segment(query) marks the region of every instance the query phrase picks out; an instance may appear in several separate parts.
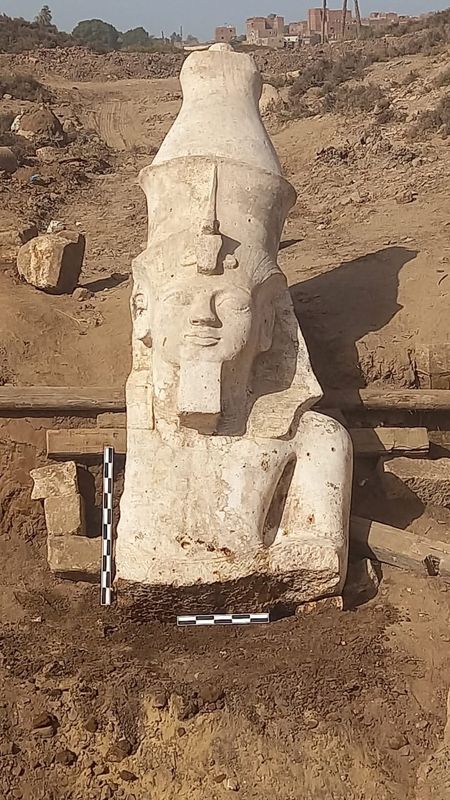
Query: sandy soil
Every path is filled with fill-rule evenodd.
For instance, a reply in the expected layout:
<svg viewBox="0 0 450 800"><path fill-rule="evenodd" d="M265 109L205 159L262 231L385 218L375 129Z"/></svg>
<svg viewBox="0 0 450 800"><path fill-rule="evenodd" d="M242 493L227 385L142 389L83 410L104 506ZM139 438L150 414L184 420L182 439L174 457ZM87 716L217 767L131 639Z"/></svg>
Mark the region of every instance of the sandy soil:
<svg viewBox="0 0 450 800"><path fill-rule="evenodd" d="M24 800L137 800L143 798L249 798L363 800L444 800L450 796L447 750L444 741L447 693L450 683L450 592L442 581L384 568L378 595L368 602L350 596L345 612L330 610L277 622L265 629L178 630L172 625L131 620L122 611L99 612L97 589L63 583L48 574L42 504L30 501L30 469L44 461L46 427L92 424L81 419L3 419L0 424L0 537L4 567L0 584L0 798ZM409 141L407 122L381 127L372 115L351 120L325 115L297 121L275 118L267 120L286 173L299 192L299 201L287 224L280 254L317 374L325 387L361 386L375 381L404 386L422 385L420 353L430 345L449 342L448 302L449 140ZM136 176L162 141L180 105L179 87L176 78L82 83L52 77L58 113L75 116L85 129L94 129L111 149L111 168L60 194L40 223L53 216L77 227L87 236L87 254L81 281L94 295L83 304L69 296L51 297L19 282L12 269L0 270L0 383L123 386L130 364L130 324L128 316L131 259L145 247L146 211ZM409 87L394 86L392 64L373 66L370 78L390 88L406 113L434 101L428 84L446 60L416 57L395 64L395 83L414 68L421 76ZM24 219L48 192L21 182L20 169L2 223ZM423 531L431 512L395 518L398 508L380 510L401 526ZM369 482L354 498L367 509L380 501ZM98 465L88 472L98 511L100 486ZM434 519L443 536L442 518Z"/></svg>

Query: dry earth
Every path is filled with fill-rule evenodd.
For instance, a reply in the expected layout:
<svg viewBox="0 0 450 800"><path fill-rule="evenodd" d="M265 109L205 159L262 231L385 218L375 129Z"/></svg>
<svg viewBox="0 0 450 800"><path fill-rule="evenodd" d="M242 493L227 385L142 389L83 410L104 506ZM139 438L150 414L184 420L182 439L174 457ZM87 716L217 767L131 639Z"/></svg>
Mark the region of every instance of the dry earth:
<svg viewBox="0 0 450 800"><path fill-rule="evenodd" d="M0 587L0 797L9 800L129 800L184 797L198 800L228 797L321 800L444 800L450 796L448 753L443 742L450 674L450 593L444 582L385 568L377 597L341 612L331 610L283 620L263 629L177 631L173 626L128 619L117 610L99 613L97 589L68 585L49 576L45 556L45 526L40 503L31 503L29 470L44 459L46 426L87 424L83 421L29 418L0 421L0 537L4 566ZM450 284L449 205L450 139L438 137L411 141L409 119L382 125L373 113L346 118L323 113L301 121L273 116L267 120L286 174L298 189L299 201L288 222L280 255L317 373L325 387L359 386L377 382L409 387L423 385L422 353L431 344L449 343L448 293ZM0 191L3 224L17 223L41 209L41 229L52 216L78 226L87 236L87 255L81 283L94 293L87 302L40 293L18 281L12 268L0 271L0 383L123 386L130 364L130 263L145 245L145 202L136 180L139 169L150 161L180 107L180 89L176 78L78 82L54 74L48 81L57 98L54 109L62 117L77 118L83 130L93 129L109 149L109 168L76 182L61 163L49 171L50 187L30 185L31 167L23 167ZM392 92L394 107L408 115L435 104L446 89L433 89L433 79L448 63L448 54L435 57L411 57L371 68L368 78ZM434 524L442 537L449 518L428 511L411 517L415 531ZM356 503L373 504L376 496L357 488ZM98 497L100 490L98 468L90 468ZM14 113L27 103L2 101ZM401 81L412 70L418 76L406 86Z"/></svg>

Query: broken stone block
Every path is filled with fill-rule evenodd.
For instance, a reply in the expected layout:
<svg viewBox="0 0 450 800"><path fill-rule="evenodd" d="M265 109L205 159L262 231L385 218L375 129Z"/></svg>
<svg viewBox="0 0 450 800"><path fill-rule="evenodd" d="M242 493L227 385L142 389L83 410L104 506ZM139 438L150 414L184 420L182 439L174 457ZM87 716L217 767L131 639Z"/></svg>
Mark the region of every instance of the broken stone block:
<svg viewBox="0 0 450 800"><path fill-rule="evenodd" d="M443 458L434 460L400 457L383 462L381 474L382 482L386 495L392 499L408 499L413 493L423 504L442 506L450 508L450 458Z"/></svg>
<svg viewBox="0 0 450 800"><path fill-rule="evenodd" d="M63 577L75 580L97 581L100 571L101 549L101 538L96 539L80 536L49 536L47 540L48 550L48 562L51 571Z"/></svg>
<svg viewBox="0 0 450 800"><path fill-rule="evenodd" d="M81 536L85 535L85 511L83 498L78 494L70 494L72 495L54 496L45 499L44 504L46 523L48 534L53 536L74 535Z"/></svg>
<svg viewBox="0 0 450 800"><path fill-rule="evenodd" d="M18 163L16 157L13 152L9 147L2 146L0 149L0 171L6 172L8 174L13 174L18 168Z"/></svg>
<svg viewBox="0 0 450 800"><path fill-rule="evenodd" d="M25 225L18 229L14 228L0 231L0 265L12 265L16 263L18 253L21 247L30 240L38 235L38 228L34 225Z"/></svg>
<svg viewBox="0 0 450 800"><path fill-rule="evenodd" d="M17 259L18 272L26 281L35 287L51 293L71 293L77 285L82 267L85 248L85 237L77 232L64 230L60 232L43 234L33 239L20 248Z"/></svg>
<svg viewBox="0 0 450 800"><path fill-rule="evenodd" d="M34 482L34 487L31 495L32 499L46 499L50 497L59 497L67 495L78 494L78 485L76 464L72 461L68 461L60 464L54 464L40 468L31 471L30 474Z"/></svg>

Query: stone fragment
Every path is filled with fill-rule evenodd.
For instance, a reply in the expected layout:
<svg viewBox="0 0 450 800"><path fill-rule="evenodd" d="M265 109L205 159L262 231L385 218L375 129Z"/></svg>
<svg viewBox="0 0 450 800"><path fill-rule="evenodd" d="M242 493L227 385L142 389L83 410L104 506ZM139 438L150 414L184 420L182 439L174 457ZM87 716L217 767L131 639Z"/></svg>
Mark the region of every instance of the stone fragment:
<svg viewBox="0 0 450 800"><path fill-rule="evenodd" d="M88 300L93 297L93 292L84 287L76 287L72 294L73 299L77 301L83 302Z"/></svg>
<svg viewBox="0 0 450 800"><path fill-rule="evenodd" d="M321 612L328 609L336 609L342 612L343 608L343 601L341 596L337 596L335 597L323 598L319 600L303 603L297 607L295 612L297 616L309 615L317 612Z"/></svg>
<svg viewBox="0 0 450 800"><path fill-rule="evenodd" d="M240 786L237 780L232 778L228 778L225 785L228 790L236 792L240 790Z"/></svg>
<svg viewBox="0 0 450 800"><path fill-rule="evenodd" d="M59 160L61 157L61 149L56 147L48 146L44 146L36 149L36 156L40 162L47 163L52 163Z"/></svg>
<svg viewBox="0 0 450 800"><path fill-rule="evenodd" d="M55 731L54 727L50 726L46 726L46 727L39 728L33 731L34 735L38 738L46 739L51 738L55 735Z"/></svg>
<svg viewBox="0 0 450 800"><path fill-rule="evenodd" d="M34 482L31 498L35 500L56 497L78 493L78 487L77 470L75 462L71 461L55 464L31 470L30 474Z"/></svg>
<svg viewBox="0 0 450 800"><path fill-rule="evenodd" d="M201 686L199 691L199 695L205 703L214 703L223 698L224 692L220 685L209 684L205 684Z"/></svg>
<svg viewBox="0 0 450 800"><path fill-rule="evenodd" d="M70 766L74 764L77 760L76 754L72 751L68 749L64 749L59 751L55 754L55 762L65 766Z"/></svg>
<svg viewBox="0 0 450 800"><path fill-rule="evenodd" d="M170 709L172 714L180 721L186 720L194 716L198 710L198 702L193 698L184 697L178 694L173 694L170 699Z"/></svg>
<svg viewBox="0 0 450 800"><path fill-rule="evenodd" d="M157 692L153 697L153 707L157 709L163 709L166 707L167 703L167 694L164 692Z"/></svg>
<svg viewBox="0 0 450 800"><path fill-rule="evenodd" d="M381 473L383 487L387 496L392 499L409 499L413 494L426 505L442 506L450 508L450 458L442 458L435 460L401 457L382 462Z"/></svg>
<svg viewBox="0 0 450 800"><path fill-rule="evenodd" d="M111 762L120 762L130 755L132 751L132 746L127 739L123 738L116 743L111 746L108 751L106 755L107 760Z"/></svg>
<svg viewBox="0 0 450 800"><path fill-rule="evenodd" d="M56 142L64 142L64 134L62 126L56 115L48 107L42 106L39 108L33 108L21 114L19 123L16 131L18 135L42 144Z"/></svg>
<svg viewBox="0 0 450 800"><path fill-rule="evenodd" d="M262 88L262 92L259 104L260 111L262 115L274 112L283 106L283 100L280 92L277 88L270 84L265 83Z"/></svg>
<svg viewBox="0 0 450 800"><path fill-rule="evenodd" d="M49 712L44 711L33 717L31 724L33 729L42 729L48 727L57 727L57 720L54 715Z"/></svg>
<svg viewBox="0 0 450 800"><path fill-rule="evenodd" d="M21 247L30 240L38 235L38 228L34 225L26 224L19 228L13 228L4 230L0 230L0 267L3 265L8 266L16 264L17 256Z"/></svg>
<svg viewBox="0 0 450 800"><path fill-rule="evenodd" d="M17 261L18 272L26 281L37 288L52 293L71 293L77 285L82 267L85 248L85 241L84 236L78 233L65 230L60 232L40 235L21 247L18 254Z"/></svg>
<svg viewBox="0 0 450 800"><path fill-rule="evenodd" d="M127 782L134 782L137 780L137 776L132 772L128 770L120 770L119 775L122 779L123 780Z"/></svg>
<svg viewBox="0 0 450 800"><path fill-rule="evenodd" d="M407 746L408 742L405 736L401 733L397 733L392 735L392 736L388 738L388 745L392 750L399 751L403 747Z"/></svg>
<svg viewBox="0 0 450 800"><path fill-rule="evenodd" d="M100 561L101 549L100 540L79 536L47 536L47 555L49 566L52 572L69 579L90 582L94 582L98 579L100 568Z"/></svg>
<svg viewBox="0 0 450 800"><path fill-rule="evenodd" d="M18 164L17 159L12 150L8 147L4 146L0 146L0 171L6 172L8 174L13 174L18 168Z"/></svg>
<svg viewBox="0 0 450 800"><path fill-rule="evenodd" d="M85 529L85 509L83 497L76 493L64 496L49 497L44 500L44 506L47 530L50 536L60 536L69 535L84 536L86 532Z"/></svg>
<svg viewBox="0 0 450 800"><path fill-rule="evenodd" d="M91 717L86 721L84 726L87 731L91 733L95 733L98 729L98 724L97 720L93 717Z"/></svg>

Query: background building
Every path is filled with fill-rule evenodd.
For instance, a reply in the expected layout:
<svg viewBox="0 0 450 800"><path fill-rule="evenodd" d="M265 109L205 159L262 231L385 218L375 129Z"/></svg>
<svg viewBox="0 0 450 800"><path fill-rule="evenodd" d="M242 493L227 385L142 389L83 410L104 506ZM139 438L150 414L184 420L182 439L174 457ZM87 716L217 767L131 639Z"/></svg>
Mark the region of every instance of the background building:
<svg viewBox="0 0 450 800"><path fill-rule="evenodd" d="M246 20L246 40L248 44L270 47L284 47L285 24L284 17L273 14L266 17L253 17Z"/></svg>
<svg viewBox="0 0 450 800"><path fill-rule="evenodd" d="M229 43L236 39L236 27L232 26L220 26L215 29L215 42L224 42Z"/></svg>

